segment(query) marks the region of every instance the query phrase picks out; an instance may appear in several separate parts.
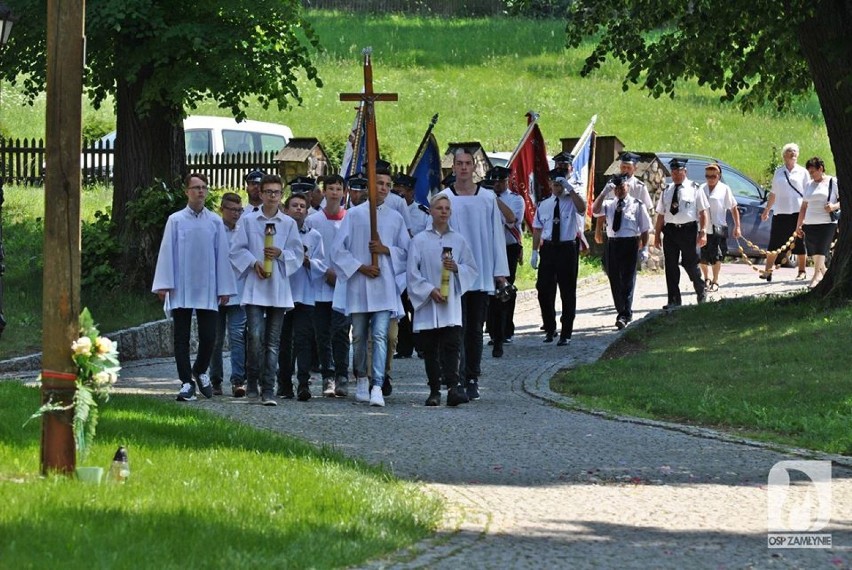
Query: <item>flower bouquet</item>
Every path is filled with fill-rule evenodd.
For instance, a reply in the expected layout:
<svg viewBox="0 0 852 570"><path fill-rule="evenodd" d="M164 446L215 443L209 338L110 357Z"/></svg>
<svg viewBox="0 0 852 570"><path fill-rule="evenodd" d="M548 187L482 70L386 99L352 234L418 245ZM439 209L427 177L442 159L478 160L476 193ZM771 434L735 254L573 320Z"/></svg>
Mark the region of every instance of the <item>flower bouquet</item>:
<svg viewBox="0 0 852 570"><path fill-rule="evenodd" d="M84 308L80 316L80 337L71 344L72 358L76 368L76 389L71 406L65 406L50 399L33 414L30 419L41 417L45 413L68 410L73 407L73 430L76 449L82 458L86 456L95 436L98 419L98 403L108 401L111 389L117 381L120 368L116 343L105 337L99 336L99 332L88 309Z"/></svg>

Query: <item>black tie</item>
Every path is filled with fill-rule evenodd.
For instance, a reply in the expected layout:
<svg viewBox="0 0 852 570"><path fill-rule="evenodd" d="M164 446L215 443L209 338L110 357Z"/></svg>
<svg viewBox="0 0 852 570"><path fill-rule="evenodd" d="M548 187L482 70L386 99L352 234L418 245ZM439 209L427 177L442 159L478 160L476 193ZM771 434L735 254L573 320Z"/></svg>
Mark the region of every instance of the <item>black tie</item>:
<svg viewBox="0 0 852 570"><path fill-rule="evenodd" d="M614 233L619 231L621 226L622 221L622 217L624 205L624 199L619 199L614 213L613 220L613 225L612 229Z"/></svg>
<svg viewBox="0 0 852 570"><path fill-rule="evenodd" d="M559 202L559 198L555 196L555 201L553 217L552 232L552 242L560 242L560 217Z"/></svg>
<svg viewBox="0 0 852 570"><path fill-rule="evenodd" d="M670 214L676 215L679 211L679 190L682 184L675 184L670 209Z"/></svg>

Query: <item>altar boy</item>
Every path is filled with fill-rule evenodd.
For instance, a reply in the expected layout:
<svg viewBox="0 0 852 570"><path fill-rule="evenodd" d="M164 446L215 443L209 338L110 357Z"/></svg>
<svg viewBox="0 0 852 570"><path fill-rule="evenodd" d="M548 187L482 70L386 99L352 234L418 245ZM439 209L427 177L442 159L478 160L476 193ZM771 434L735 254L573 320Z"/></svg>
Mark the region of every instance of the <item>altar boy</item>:
<svg viewBox="0 0 852 570"><path fill-rule="evenodd" d="M462 319L462 297L475 283L478 276L478 270L467 240L459 233L449 227L451 208L449 196L438 194L431 199L430 213L432 220L431 227L416 235L410 245L407 266L407 284L408 294L414 309L413 330L421 335L426 370L430 392L425 406L439 406L441 397L440 390L442 379L447 386L447 406L453 406L470 401L464 389L460 384L458 371L460 355ZM446 270L449 280L442 294L442 276Z"/></svg>

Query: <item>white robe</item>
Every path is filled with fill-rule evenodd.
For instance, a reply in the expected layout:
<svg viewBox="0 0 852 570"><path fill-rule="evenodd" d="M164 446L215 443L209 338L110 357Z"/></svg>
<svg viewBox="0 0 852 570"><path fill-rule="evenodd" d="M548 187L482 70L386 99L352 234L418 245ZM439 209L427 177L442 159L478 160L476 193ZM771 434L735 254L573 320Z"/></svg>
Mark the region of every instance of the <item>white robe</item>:
<svg viewBox="0 0 852 570"><path fill-rule="evenodd" d="M238 293L228 254L228 239L222 218L204 208L198 215L188 207L169 216L165 228L153 280L152 291L167 290L166 305L169 309L186 308L218 311L218 300L220 296L234 296Z"/></svg>
<svg viewBox="0 0 852 570"><path fill-rule="evenodd" d="M412 240L410 245L407 266L407 282L408 294L414 309L413 330L417 331L462 325L461 296L470 289L478 275L478 270L471 251L465 238L458 232L451 230L442 235L430 228L416 235ZM431 297L432 290L441 287L443 247L451 247L454 259L458 267L458 272L450 275L450 288L446 303L436 303Z"/></svg>
<svg viewBox="0 0 852 570"><path fill-rule="evenodd" d="M483 291L493 294L496 288L494 278L499 277L509 277L509 272L503 226L502 215L496 203L497 198L494 193L478 187L476 195L468 196L456 195L451 189L445 188L441 193L449 197L451 204L450 226L464 236L467 241L479 270L478 278L469 290L473 291Z"/></svg>
<svg viewBox="0 0 852 570"><path fill-rule="evenodd" d="M369 203L365 202L360 205L350 209L345 217L332 247L331 258L338 275L345 278L345 304L342 308L337 299L333 306L344 309L345 314L378 312L386 310L398 315L401 304L395 276L405 271L408 247L410 239L402 217L395 211L383 205L377 207L377 222L380 241L390 249L390 255L378 255L380 275L375 278L369 278L358 271L361 265L371 265L369 246L371 232Z"/></svg>
<svg viewBox="0 0 852 570"><path fill-rule="evenodd" d="M411 220L407 202L400 196L391 192L387 196L384 202L384 206L389 207L400 214L403 219L405 226L411 236L412 231L412 222Z"/></svg>
<svg viewBox="0 0 852 570"><path fill-rule="evenodd" d="M229 265L233 271L236 285L237 293L236 295L230 297L227 304L229 306L236 306L240 305L245 282L245 276L238 273L231 263L229 258ZM228 252L236 236L239 223L238 221L233 230L225 226L225 229L228 240Z"/></svg>
<svg viewBox="0 0 852 570"><path fill-rule="evenodd" d="M302 267L303 247L299 237L297 224L292 218L278 211L270 218L265 217L261 208L257 211L245 214L241 221L230 252L231 262L240 274L246 278L241 304L283 308L294 308L294 303L288 277ZM272 277L264 279L258 277L254 268L255 263L264 261L265 228L267 223L274 223L276 230L273 240L274 246L282 250L281 255L273 261Z"/></svg>
<svg viewBox="0 0 852 570"><path fill-rule="evenodd" d="M326 266L330 266L330 256L332 245L341 225L347 211L343 210L343 217L339 220L333 220L328 218L323 210L308 216L305 221L305 227L318 231L322 238L325 256ZM332 302L334 295L334 287L326 283L324 279L320 279L315 298L315 302Z"/></svg>
<svg viewBox="0 0 852 570"><path fill-rule="evenodd" d="M294 302L300 304L314 306L319 288L326 270L325 256L322 237L318 231L304 227L298 233L309 258L309 267L303 266L289 277Z"/></svg>

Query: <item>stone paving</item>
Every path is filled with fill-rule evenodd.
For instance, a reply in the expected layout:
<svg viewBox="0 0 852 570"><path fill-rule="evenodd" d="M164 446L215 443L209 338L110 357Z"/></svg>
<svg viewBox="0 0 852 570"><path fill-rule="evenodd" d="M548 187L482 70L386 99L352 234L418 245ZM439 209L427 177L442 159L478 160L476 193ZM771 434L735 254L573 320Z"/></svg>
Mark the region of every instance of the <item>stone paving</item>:
<svg viewBox="0 0 852 570"><path fill-rule="evenodd" d="M570 411L553 405L565 399L549 390L549 379L559 370L596 360L618 336L607 282L595 279L583 283L578 292L578 311L573 342L568 347L541 344L539 309L534 294L525 293L518 302L516 338L502 359L494 359L487 348L483 355L482 400L455 408L422 406L428 393L421 359L394 360L394 391L385 408L372 408L349 399L319 398L319 381L312 382L313 399L306 403L285 400L276 409L225 396L190 404L264 428L334 447L347 454L385 465L400 477L419 481L448 500L447 517L436 536L366 567L375 568L852 568L852 457L839 458L833 470L831 524L823 531L832 533L833 549L767 549L767 474L778 460L803 458L793 450L775 450L701 429ZM720 291L709 298L790 292L805 285L794 281L795 269L781 269L772 284L761 282L747 266L732 264L723 267ZM173 398L178 388L172 359L128 363L122 374L123 389ZM640 276L635 301L637 319L659 309L666 301L664 277L652 274ZM684 294L684 303L695 303L694 294Z"/></svg>

